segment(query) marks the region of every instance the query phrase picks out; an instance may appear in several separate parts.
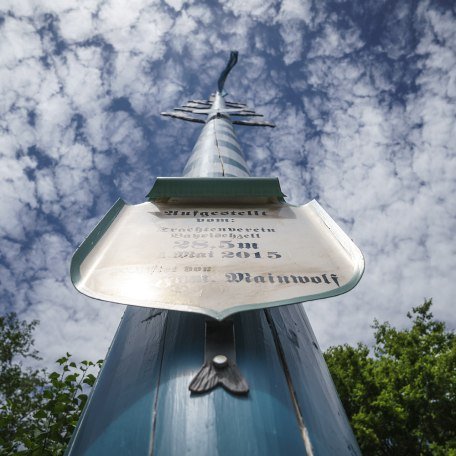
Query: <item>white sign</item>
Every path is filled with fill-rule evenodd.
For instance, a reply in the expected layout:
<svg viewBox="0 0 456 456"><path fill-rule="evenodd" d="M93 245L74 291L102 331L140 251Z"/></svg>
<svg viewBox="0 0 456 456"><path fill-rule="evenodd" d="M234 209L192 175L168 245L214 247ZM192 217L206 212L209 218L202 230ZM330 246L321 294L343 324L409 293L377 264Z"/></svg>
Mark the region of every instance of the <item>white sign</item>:
<svg viewBox="0 0 456 456"><path fill-rule="evenodd" d="M236 206L224 207L187 206L147 203L131 206L120 200L89 237L79 248L73 257L71 274L74 285L80 292L97 299L132 305L199 312L220 319L239 311L302 302L341 294L355 287L363 272L364 262L361 252L321 207L314 201L299 207L282 204L266 204L260 207Z"/></svg>

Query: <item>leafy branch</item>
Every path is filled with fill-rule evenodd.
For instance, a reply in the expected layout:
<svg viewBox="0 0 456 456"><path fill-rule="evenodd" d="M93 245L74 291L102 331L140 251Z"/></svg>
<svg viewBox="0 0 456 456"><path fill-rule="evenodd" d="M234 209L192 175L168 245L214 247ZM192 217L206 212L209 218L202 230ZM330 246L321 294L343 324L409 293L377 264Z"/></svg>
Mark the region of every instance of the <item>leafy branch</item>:
<svg viewBox="0 0 456 456"><path fill-rule="evenodd" d="M15 314L9 314L0 318L0 454L5 455L63 455L83 409L88 399L89 393L94 384L103 360L95 362L85 360L77 364L68 353L56 361L59 368L55 372L48 373L44 370L33 370L22 365L23 361L28 358L39 360L38 352L33 348L32 333L38 322L34 320L32 323L20 322Z"/></svg>

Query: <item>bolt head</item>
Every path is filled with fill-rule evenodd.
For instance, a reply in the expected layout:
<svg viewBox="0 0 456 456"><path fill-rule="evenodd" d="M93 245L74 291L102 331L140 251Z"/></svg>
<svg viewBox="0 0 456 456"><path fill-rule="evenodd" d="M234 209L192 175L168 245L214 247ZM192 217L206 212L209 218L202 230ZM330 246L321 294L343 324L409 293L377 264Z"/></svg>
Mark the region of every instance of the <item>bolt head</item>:
<svg viewBox="0 0 456 456"><path fill-rule="evenodd" d="M228 363L228 358L224 355L216 355L212 360L213 365L217 368L221 368L226 366Z"/></svg>

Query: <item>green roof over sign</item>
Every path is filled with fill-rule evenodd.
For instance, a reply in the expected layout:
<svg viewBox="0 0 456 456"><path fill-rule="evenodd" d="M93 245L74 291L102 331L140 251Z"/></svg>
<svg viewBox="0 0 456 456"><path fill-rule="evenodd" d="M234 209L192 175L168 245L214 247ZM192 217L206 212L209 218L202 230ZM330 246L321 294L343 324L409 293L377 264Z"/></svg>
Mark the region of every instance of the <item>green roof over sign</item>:
<svg viewBox="0 0 456 456"><path fill-rule="evenodd" d="M254 178L250 177L242 178L237 177L203 178L169 177L158 177L147 196L150 200L154 200L172 198L250 198L276 198L281 200L286 196L282 192L278 178Z"/></svg>

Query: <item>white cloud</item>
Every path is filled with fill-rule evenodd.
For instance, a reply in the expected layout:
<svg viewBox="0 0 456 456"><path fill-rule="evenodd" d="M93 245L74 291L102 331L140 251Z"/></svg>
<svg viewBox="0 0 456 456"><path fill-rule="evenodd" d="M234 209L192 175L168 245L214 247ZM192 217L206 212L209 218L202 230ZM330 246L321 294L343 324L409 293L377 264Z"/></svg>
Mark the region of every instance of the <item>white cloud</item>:
<svg viewBox="0 0 456 456"><path fill-rule="evenodd" d="M295 62L298 62L302 57L304 36L304 32L302 28L302 24L296 21L291 21L281 28L281 35L284 41L283 52L283 59L286 65L289 65Z"/></svg>
<svg viewBox="0 0 456 456"><path fill-rule="evenodd" d="M24 20L19 20L8 15L5 19L1 29L0 52L0 65L3 67L8 67L29 58L34 58L40 55L40 40L33 25Z"/></svg>
<svg viewBox="0 0 456 456"><path fill-rule="evenodd" d="M25 172L28 169L33 169L35 165L33 161L26 157L14 157L2 156L2 166L0 170L0 191L2 195L0 199L0 211L2 223L0 225L0 232L2 236L6 236L13 239L24 239L26 229L33 227L32 223L27 221L27 213L31 212L36 204L33 198L35 188L34 183L29 180Z"/></svg>
<svg viewBox="0 0 456 456"><path fill-rule="evenodd" d="M176 11L181 11L184 4L185 3L187 3L183 0L165 0L165 3L171 7Z"/></svg>
<svg viewBox="0 0 456 456"><path fill-rule="evenodd" d="M204 26L208 26L213 18L213 15L211 9L202 5L198 5L194 4L187 8L187 13L196 20L200 21L203 25Z"/></svg>
<svg viewBox="0 0 456 456"><path fill-rule="evenodd" d="M241 0L228 0L223 3L223 9L232 13L236 16L251 16L253 19L267 22L273 19L276 14L276 6L274 0L252 0L248 2Z"/></svg>
<svg viewBox="0 0 456 456"><path fill-rule="evenodd" d="M358 29L353 24L351 28L346 30L338 28L332 23L327 23L324 27L321 35L312 43L312 47L308 56L309 58L316 57L329 56L335 58L341 57L362 47L363 42L360 38Z"/></svg>
<svg viewBox="0 0 456 456"><path fill-rule="evenodd" d="M290 20L299 20L309 24L311 20L312 16L311 9L311 2L306 0L283 0L280 4L279 14L276 19L279 22L286 22Z"/></svg>
<svg viewBox="0 0 456 456"><path fill-rule="evenodd" d="M116 52L121 52L132 53L136 55L140 55L144 61L151 60L157 60L163 57L165 51L164 36L171 28L174 22L168 13L162 10L157 5L148 5L143 0L131 1L126 9L124 2L120 0L114 0L109 2L104 3L100 11L99 16L100 22L99 27L99 31L103 36L114 48Z"/></svg>
<svg viewBox="0 0 456 456"><path fill-rule="evenodd" d="M59 31L65 41L70 42L75 42L87 40L92 36L94 24L93 21L94 12L88 7L85 8L78 5L78 8L65 12L59 16Z"/></svg>

